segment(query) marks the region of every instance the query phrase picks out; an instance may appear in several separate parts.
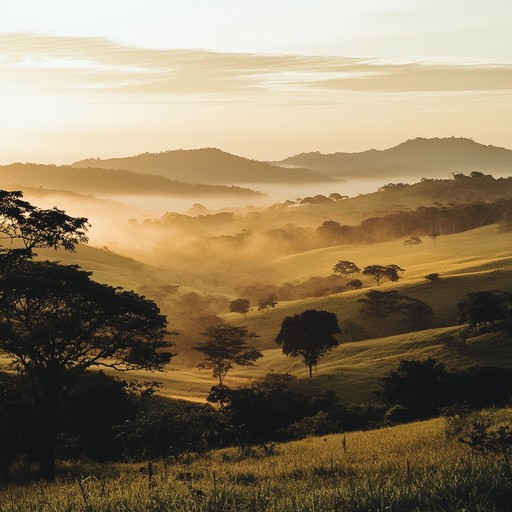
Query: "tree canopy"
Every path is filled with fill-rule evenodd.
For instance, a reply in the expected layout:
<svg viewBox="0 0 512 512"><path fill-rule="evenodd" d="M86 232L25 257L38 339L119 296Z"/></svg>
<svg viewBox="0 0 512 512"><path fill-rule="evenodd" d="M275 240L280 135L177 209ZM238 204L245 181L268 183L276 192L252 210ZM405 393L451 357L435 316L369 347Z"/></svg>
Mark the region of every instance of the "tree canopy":
<svg viewBox="0 0 512 512"><path fill-rule="evenodd" d="M29 258L33 257L33 250L37 248L50 247L56 249L61 247L69 251L74 251L76 245L88 241L86 234L88 223L87 219L83 217L70 217L63 211L56 208L48 209L42 209L23 200L21 192L0 190L0 233L9 240L9 247L0 247L0 262L5 265L20 257Z"/></svg>
<svg viewBox="0 0 512 512"><path fill-rule="evenodd" d="M312 376L312 368L317 365L319 358L330 350L339 345L339 341L333 336L341 333L336 315L332 312L313 310L307 310L302 313L292 316L285 317L281 325L280 331L275 339L276 343L282 346L283 354L293 357L301 356L304 363L308 366L310 378Z"/></svg>
<svg viewBox="0 0 512 512"><path fill-rule="evenodd" d="M208 327L202 334L206 340L193 346L193 349L203 353L204 357L203 361L197 367L204 369L212 369L214 377L219 379L219 386L223 386L224 379L229 371L234 365L247 366L252 366L256 360L263 356L261 352L249 345L249 341L259 337L256 333L249 331L244 327L234 326L226 323L215 326Z"/></svg>
<svg viewBox="0 0 512 512"><path fill-rule="evenodd" d="M389 316L396 315L401 315L407 323L409 329L413 330L424 329L428 327L433 316L433 310L428 304L418 299L401 294L394 290L383 291L375 290L371 290L366 293L364 298L357 300L362 304L361 311L365 315L382 319Z"/></svg>
<svg viewBox="0 0 512 512"><path fill-rule="evenodd" d="M250 301L247 299L243 298L239 298L230 302L229 307L230 311L242 314L243 314L245 317L250 308Z"/></svg>
<svg viewBox="0 0 512 512"><path fill-rule="evenodd" d="M41 421L41 474L51 480L54 474L55 434L56 421L62 398L72 389L83 372L93 366L102 366L120 370L138 369L160 370L173 356L167 349L172 345L166 341L166 318L161 314L156 304L135 293L97 283L90 279L91 273L79 269L75 266L63 266L55 263L27 261L0 275L0 349L11 358L16 368L30 378L33 399Z"/></svg>
<svg viewBox="0 0 512 512"><path fill-rule="evenodd" d="M482 291L469 293L464 300L458 303L459 321L462 323L468 323L471 328L483 324L494 323L512 319L512 293L499 290L491 290L489 291Z"/></svg>
<svg viewBox="0 0 512 512"><path fill-rule="evenodd" d="M360 271L359 267L353 262L345 260L340 260L334 265L333 269L333 273L339 274L343 277L347 277L355 273L359 273Z"/></svg>
<svg viewBox="0 0 512 512"><path fill-rule="evenodd" d="M371 265L366 267L362 270L363 275L371 276L376 282L378 286L379 286L383 278L386 278L391 281L394 282L398 281L400 277L397 272L404 272L404 269L395 264L385 266L381 265Z"/></svg>

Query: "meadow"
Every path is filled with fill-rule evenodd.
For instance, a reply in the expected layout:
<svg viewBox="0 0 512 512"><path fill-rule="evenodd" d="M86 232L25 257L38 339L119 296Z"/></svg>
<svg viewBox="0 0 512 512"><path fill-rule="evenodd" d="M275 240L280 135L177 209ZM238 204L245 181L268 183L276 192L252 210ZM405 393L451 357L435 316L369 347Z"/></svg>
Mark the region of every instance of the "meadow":
<svg viewBox="0 0 512 512"><path fill-rule="evenodd" d="M223 449L198 456L188 455L177 461L153 464L151 479L144 464L94 466L89 464L73 465L62 464L59 469L59 477L53 485L37 482L3 488L0 492L0 511L5 512L123 512L132 511L159 512L222 511L229 512L270 511L277 512L314 511L319 512L418 511L461 511L484 512L512 510L512 484L510 464L502 456L475 452L457 441L446 436L446 421L442 417L428 421L389 427L378 430L331 435L287 443ZM500 417L501 421L512 421L512 408L487 413Z"/></svg>

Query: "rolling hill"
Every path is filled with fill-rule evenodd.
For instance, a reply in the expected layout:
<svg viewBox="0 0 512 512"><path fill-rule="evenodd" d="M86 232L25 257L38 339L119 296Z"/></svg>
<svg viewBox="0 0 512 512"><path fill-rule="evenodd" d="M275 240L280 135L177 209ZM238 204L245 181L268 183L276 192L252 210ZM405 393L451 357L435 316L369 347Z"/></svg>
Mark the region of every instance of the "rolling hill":
<svg viewBox="0 0 512 512"><path fill-rule="evenodd" d="M469 339L465 344L458 340L462 327L457 326L457 303L472 291L495 289L512 289L512 247L509 234L501 233L495 224L467 232L439 237L435 243L426 243L421 246L405 247L399 241L368 245L331 247L280 259L267 266L284 280L299 279L311 274L329 274L333 264L341 258L353 260L361 266L378 262L385 264L394 262L403 266L406 270L399 282L382 284L379 289L383 291L394 289L401 293L422 300L433 307L435 318L432 328L411 333L398 316L380 320L361 315L359 300L368 290L375 289L373 281L366 281L363 289L333 295L279 303L275 310L262 314L254 307L245 318L236 312L222 315L225 320L235 325L245 326L259 335L256 344L265 356L254 367L244 368L236 367L229 373L226 384L232 386L244 384L269 372L290 373L306 379L308 371L299 358L285 357L274 341L284 317L300 313L308 308L335 312L344 330L347 321L361 325L368 338L362 341L344 342L320 361L317 376L307 385L334 389L346 401L374 401L379 379L397 366L401 357L422 359L434 357L446 363L449 368L460 369L477 365L512 366L512 343L503 333L493 333ZM163 383L162 391L165 395L193 400L204 399L215 380L209 371L200 372L195 368L178 365L179 357L172 371L155 377ZM423 277L430 272L439 272L442 278L436 283L427 282ZM132 376L146 381L151 376L146 372L139 372ZM178 335L175 340L178 352L190 349L182 346ZM256 271L263 275L267 270L263 266Z"/></svg>
<svg viewBox="0 0 512 512"><path fill-rule="evenodd" d="M87 159L72 163L73 167L86 168L121 169L141 173L147 173L161 175L171 179L193 183L224 184L257 183L301 183L331 181L329 176L320 172L301 168L287 169L267 163L248 159L227 153L215 148L204 148L192 150L179 150L156 153L146 153L130 157L106 159Z"/></svg>
<svg viewBox="0 0 512 512"><path fill-rule="evenodd" d="M277 165L306 167L326 173L337 178L374 177L406 178L427 176L432 177L445 176L449 173L463 173L475 171L500 175L510 175L512 171L512 150L478 143L470 139L453 138L435 138L431 139L419 138L409 140L389 149L381 150L373 149L357 153L348 153L340 152L329 154L314 152L295 155L276 163Z"/></svg>
<svg viewBox="0 0 512 512"><path fill-rule="evenodd" d="M165 177L122 170L105 169L96 167L87 169L64 166L13 163L5 166L0 166L0 181L7 184L16 184L22 186L63 189L84 194L113 195L166 195L195 197L214 196L229 197L240 196L249 198L261 195L261 193L245 188L233 186L194 184L171 180Z"/></svg>

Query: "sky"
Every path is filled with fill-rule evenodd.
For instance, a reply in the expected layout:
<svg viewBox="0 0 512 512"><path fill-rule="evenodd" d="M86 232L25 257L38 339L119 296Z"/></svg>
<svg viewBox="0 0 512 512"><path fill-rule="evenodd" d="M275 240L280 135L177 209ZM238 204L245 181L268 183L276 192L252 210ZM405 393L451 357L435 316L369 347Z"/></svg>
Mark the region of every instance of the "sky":
<svg viewBox="0 0 512 512"><path fill-rule="evenodd" d="M371 148L386 149L412 137L468 137L483 143L512 148L512 0L272 0L122 0L0 0L0 165L12 162L68 163L87 157L105 158L184 148L215 147L246 157L274 161L302 152L360 151Z"/></svg>

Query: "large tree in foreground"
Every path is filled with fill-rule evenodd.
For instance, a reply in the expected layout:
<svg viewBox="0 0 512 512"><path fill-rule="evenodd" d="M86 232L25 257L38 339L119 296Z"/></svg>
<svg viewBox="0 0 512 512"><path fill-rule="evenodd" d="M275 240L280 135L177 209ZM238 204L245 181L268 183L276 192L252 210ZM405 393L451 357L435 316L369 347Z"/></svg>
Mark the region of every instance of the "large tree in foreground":
<svg viewBox="0 0 512 512"><path fill-rule="evenodd" d="M284 354L293 357L301 356L304 363L308 366L310 379L312 376L312 372L313 366L316 366L320 357L330 350L339 345L339 341L333 336L341 333L338 323L336 315L332 312L313 310L306 310L303 313L287 317L283 320L280 330L275 340L281 346Z"/></svg>
<svg viewBox="0 0 512 512"><path fill-rule="evenodd" d="M197 366L201 369L213 369L213 376L219 380L219 386L222 387L225 378L228 372L234 365L247 366L252 366L256 360L263 356L261 352L250 346L249 342L258 336L256 333L248 331L246 327L239 327L225 323L216 326L212 326L206 329L202 334L205 339L203 342L193 346L193 349L203 353L204 357L202 362Z"/></svg>
<svg viewBox="0 0 512 512"><path fill-rule="evenodd" d="M56 422L63 398L75 385L79 378L88 368L101 366L121 370L139 369L159 371L172 355L169 351L160 351L172 345L165 341L166 322L155 303L135 293L97 283L90 279L90 272L81 271L75 266L64 266L48 262L27 262L0 276L0 349L11 358L16 369L30 378L32 396L39 418L41 455L40 460L41 475L50 481L54 476Z"/></svg>
<svg viewBox="0 0 512 512"><path fill-rule="evenodd" d="M161 315L156 304L135 293L97 283L90 279L91 272L81 271L75 266L63 266L55 263L25 261L0 275L0 350L9 356L18 371L27 375L31 383L31 392L38 416L40 435L40 475L49 480L53 479L55 468L55 450L57 420L63 398L75 385L87 368L102 366L118 370L138 369L159 370L171 359L172 353L160 350L172 345L166 341L166 318Z"/></svg>

